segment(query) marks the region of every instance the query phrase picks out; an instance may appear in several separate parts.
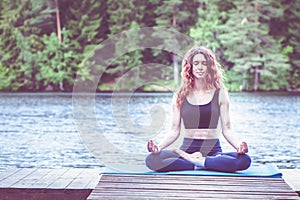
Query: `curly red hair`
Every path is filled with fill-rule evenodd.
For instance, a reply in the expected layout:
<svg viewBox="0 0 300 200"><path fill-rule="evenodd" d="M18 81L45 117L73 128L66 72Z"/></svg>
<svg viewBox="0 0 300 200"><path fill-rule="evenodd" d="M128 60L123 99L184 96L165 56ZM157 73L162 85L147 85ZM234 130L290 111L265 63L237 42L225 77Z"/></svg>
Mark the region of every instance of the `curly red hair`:
<svg viewBox="0 0 300 200"><path fill-rule="evenodd" d="M223 87L224 87L223 82L223 76L221 68L221 66L217 61L214 54L208 49L202 46L198 46L196 45L191 48L186 54L182 62L182 69L183 67L182 74L183 82L177 93L177 97L176 104L178 108L180 108L182 103L183 102L185 97L194 89L194 76L192 72L194 70L192 69L193 65L192 64L194 56L197 54L203 54L207 62L207 68L208 72L206 77L205 78L206 82L205 89L208 90L213 89L217 89Z"/></svg>

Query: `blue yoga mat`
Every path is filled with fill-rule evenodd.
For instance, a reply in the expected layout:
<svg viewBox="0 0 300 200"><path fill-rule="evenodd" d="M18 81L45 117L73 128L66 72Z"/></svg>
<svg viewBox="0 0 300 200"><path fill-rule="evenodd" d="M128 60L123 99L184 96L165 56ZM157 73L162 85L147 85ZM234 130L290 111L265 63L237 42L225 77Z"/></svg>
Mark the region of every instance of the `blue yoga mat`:
<svg viewBox="0 0 300 200"><path fill-rule="evenodd" d="M107 167L99 174L123 174L144 175L177 175L198 176L237 176L256 177L277 178L281 178L282 174L279 170L276 165L272 164L256 165L252 164L247 170L239 171L232 173L219 172L215 171L203 170L192 170L180 171L162 172L158 172L152 171L146 168L147 167L135 166L128 166L128 170L124 169L123 165L122 170L114 169Z"/></svg>

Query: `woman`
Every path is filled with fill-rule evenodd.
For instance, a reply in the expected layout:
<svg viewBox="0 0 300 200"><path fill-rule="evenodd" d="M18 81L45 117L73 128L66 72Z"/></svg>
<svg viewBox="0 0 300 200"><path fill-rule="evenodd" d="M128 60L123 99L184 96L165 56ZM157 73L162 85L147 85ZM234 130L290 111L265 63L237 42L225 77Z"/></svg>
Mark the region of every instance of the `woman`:
<svg viewBox="0 0 300 200"><path fill-rule="evenodd" d="M183 79L183 84L173 98L172 106L173 114L171 130L162 142L158 145L151 140L148 143L148 150L152 153L146 157L146 163L147 167L153 170L163 172L167 171L190 170L205 169L226 172L232 172L246 169L250 166L251 160L247 154L248 148L246 142L239 142L237 138L231 131L231 126L229 112L229 95L222 81L222 75L220 65L210 50L204 47L199 46L195 46L188 51L184 58L182 63L183 69L182 75ZM170 145L179 137L181 126L181 122L183 122L185 130L183 143L180 149L170 150L164 150ZM220 145L219 138L221 132L226 139L237 152L223 153Z"/></svg>

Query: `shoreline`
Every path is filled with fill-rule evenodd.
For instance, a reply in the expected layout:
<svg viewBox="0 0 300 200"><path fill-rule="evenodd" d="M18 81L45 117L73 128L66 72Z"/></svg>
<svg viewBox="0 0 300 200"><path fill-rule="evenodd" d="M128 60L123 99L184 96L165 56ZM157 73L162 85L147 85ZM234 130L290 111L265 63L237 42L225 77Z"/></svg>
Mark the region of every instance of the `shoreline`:
<svg viewBox="0 0 300 200"><path fill-rule="evenodd" d="M129 94L133 93L138 94L161 94L172 93L176 91L132 91L118 91L108 90L106 91L98 91L94 92L92 91L88 92L84 92L62 91L22 91L15 92L11 91L10 92L4 91L0 91L0 95L3 94L29 94L27 95L36 94L62 94L60 95L67 94L115 94L113 93L120 94ZM274 90L270 91L264 90L266 91L229 91L229 93L238 93L253 94L268 93L273 94L277 93L296 94L300 94L300 90L291 91L283 90Z"/></svg>

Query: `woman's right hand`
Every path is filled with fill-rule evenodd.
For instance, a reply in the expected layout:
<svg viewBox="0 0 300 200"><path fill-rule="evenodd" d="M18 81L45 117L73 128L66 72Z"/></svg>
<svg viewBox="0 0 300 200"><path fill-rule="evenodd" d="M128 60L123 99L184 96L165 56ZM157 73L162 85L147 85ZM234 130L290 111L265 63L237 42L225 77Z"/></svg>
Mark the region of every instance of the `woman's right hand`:
<svg viewBox="0 0 300 200"><path fill-rule="evenodd" d="M155 144L152 140L149 140L147 145L148 151L154 154L156 154L160 153L161 150L159 146Z"/></svg>

